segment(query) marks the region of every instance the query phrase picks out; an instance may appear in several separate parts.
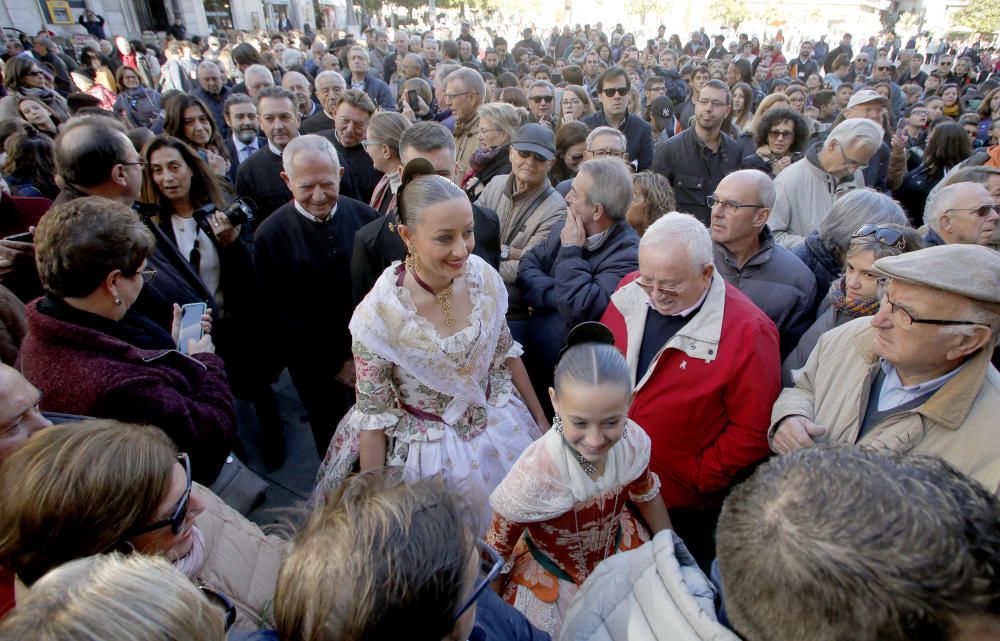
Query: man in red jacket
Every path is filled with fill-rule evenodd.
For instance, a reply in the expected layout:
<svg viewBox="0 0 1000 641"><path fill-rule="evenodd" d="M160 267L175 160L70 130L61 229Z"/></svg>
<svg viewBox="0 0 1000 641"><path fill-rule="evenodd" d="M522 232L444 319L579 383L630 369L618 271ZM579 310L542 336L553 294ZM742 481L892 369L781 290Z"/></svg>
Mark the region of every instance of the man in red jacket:
<svg viewBox="0 0 1000 641"><path fill-rule="evenodd" d="M736 288L727 284L714 270L710 232L695 218L687 214L668 213L649 227L639 245L639 271L622 279L601 321L613 331L618 348L625 354L633 375L634 399L628 415L648 432L652 440L651 467L661 479L661 491L676 529L700 564L707 564L714 556L713 534L721 503L735 478L768 455L767 431L770 421L770 410L780 390L779 336L773 322Z"/></svg>

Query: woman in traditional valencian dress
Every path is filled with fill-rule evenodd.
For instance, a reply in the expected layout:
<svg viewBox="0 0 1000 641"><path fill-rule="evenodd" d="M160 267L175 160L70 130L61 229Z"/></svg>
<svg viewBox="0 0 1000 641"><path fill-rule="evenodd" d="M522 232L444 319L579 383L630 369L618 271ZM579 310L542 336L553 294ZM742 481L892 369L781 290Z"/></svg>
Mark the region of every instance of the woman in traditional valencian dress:
<svg viewBox="0 0 1000 641"><path fill-rule="evenodd" d="M626 417L632 398L629 369L622 354L614 346L611 331L599 323L589 322L573 328L567 340L568 344L555 369L554 389L548 390L556 413L552 430L528 447L489 499L495 514L486 540L507 560L504 573L495 588L536 626L555 637L572 596L597 565L611 554L636 548L651 537L626 506L631 501L654 534L670 527L669 516L659 493L659 479L649 470L650 440L641 427Z"/></svg>
<svg viewBox="0 0 1000 641"><path fill-rule="evenodd" d="M318 476L314 499L319 502L350 473L388 465L405 467L407 478L416 479L443 473L448 482L461 487L472 500L485 500L524 450L548 425L520 358L522 347L512 340L506 323L507 293L499 273L471 252L474 246L473 217L470 201L456 185L436 174L429 162L418 158L407 165L399 198L399 231L408 249L407 261L389 266L363 301L358 305L350 324L356 368L357 403L340 422Z"/></svg>

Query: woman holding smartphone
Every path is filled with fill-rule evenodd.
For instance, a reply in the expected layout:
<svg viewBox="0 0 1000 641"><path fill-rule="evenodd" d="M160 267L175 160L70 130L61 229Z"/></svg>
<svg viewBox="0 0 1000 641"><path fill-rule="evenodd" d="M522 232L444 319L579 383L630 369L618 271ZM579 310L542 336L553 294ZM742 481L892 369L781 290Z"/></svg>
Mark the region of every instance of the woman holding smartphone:
<svg viewBox="0 0 1000 641"><path fill-rule="evenodd" d="M147 163L142 195L142 201L159 204L160 210L159 224L165 235L187 259L212 294L219 317L215 334L219 352L226 364L233 391L254 402L264 439L265 462L271 467L279 467L284 458L283 426L273 391L248 345L253 342L254 296L253 285L252 232L248 224L234 226L222 210L228 202L220 185L225 179L215 174L192 148L177 138L161 135L145 146L144 155Z"/></svg>
<svg viewBox="0 0 1000 641"><path fill-rule="evenodd" d="M35 230L36 262L46 295L27 306L29 335L20 346L21 373L42 392L41 410L155 425L164 431L182 451L190 453L194 480L207 485L214 481L231 450L236 434L235 408L221 357L214 354L210 315L203 316L204 337L188 343L188 356L175 349L180 329L180 308L175 304L171 334L151 320L130 309L145 285L158 274L146 264L155 251L155 238L139 217L127 206L105 198L85 196L51 208Z"/></svg>

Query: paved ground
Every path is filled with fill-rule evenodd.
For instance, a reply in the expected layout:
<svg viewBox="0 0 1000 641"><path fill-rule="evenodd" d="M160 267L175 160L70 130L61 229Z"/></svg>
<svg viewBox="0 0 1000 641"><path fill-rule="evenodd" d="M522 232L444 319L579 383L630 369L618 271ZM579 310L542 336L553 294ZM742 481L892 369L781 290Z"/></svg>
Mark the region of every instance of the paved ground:
<svg viewBox="0 0 1000 641"><path fill-rule="evenodd" d="M249 402L237 400L237 408L239 433L246 449L248 466L270 483L264 503L249 514L249 518L262 525L280 522L297 521L302 517L302 513L295 509L303 507L310 494L319 462L306 413L286 372L282 375L274 387L278 394L279 406L282 416L286 423L285 434L287 456L283 467L271 473L263 464L259 431L253 406Z"/></svg>

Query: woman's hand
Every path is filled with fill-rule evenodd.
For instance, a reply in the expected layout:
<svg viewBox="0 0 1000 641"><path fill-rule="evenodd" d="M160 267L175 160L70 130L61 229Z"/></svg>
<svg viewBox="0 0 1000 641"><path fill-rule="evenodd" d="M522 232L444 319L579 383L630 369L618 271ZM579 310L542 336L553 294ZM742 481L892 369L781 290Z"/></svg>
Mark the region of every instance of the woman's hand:
<svg viewBox="0 0 1000 641"><path fill-rule="evenodd" d="M187 353L190 355L194 355L200 353L215 353L215 348L211 337L207 332L200 340L188 339Z"/></svg>
<svg viewBox="0 0 1000 641"><path fill-rule="evenodd" d="M226 215L221 212L215 212L207 219L216 238L222 245L227 246L234 242L239 236L240 230L240 226L233 226Z"/></svg>
<svg viewBox="0 0 1000 641"><path fill-rule="evenodd" d="M5 276L19 270L29 264L33 265L35 256L35 247L33 243L15 241L3 239L0 239L0 277ZM32 226L31 230L33 233L34 229Z"/></svg>
<svg viewBox="0 0 1000 641"><path fill-rule="evenodd" d="M171 335L175 344L179 342L182 311L180 304L173 303L172 316ZM204 335L207 336L210 334L212 327L212 317L210 312L207 312L201 316L201 324ZM214 353L214 346L212 350Z"/></svg>
<svg viewBox="0 0 1000 641"><path fill-rule="evenodd" d="M218 175L225 176L229 170L230 162L218 154L208 149L204 149L208 163L214 173Z"/></svg>
<svg viewBox="0 0 1000 641"><path fill-rule="evenodd" d="M788 167L791 163L791 156L785 156L781 158L776 160L771 164L772 170L776 176L783 170Z"/></svg>
<svg viewBox="0 0 1000 641"><path fill-rule="evenodd" d="M408 121L412 123L416 122L417 118L412 108L409 104L408 100L405 93L404 94L401 101L401 113Z"/></svg>

